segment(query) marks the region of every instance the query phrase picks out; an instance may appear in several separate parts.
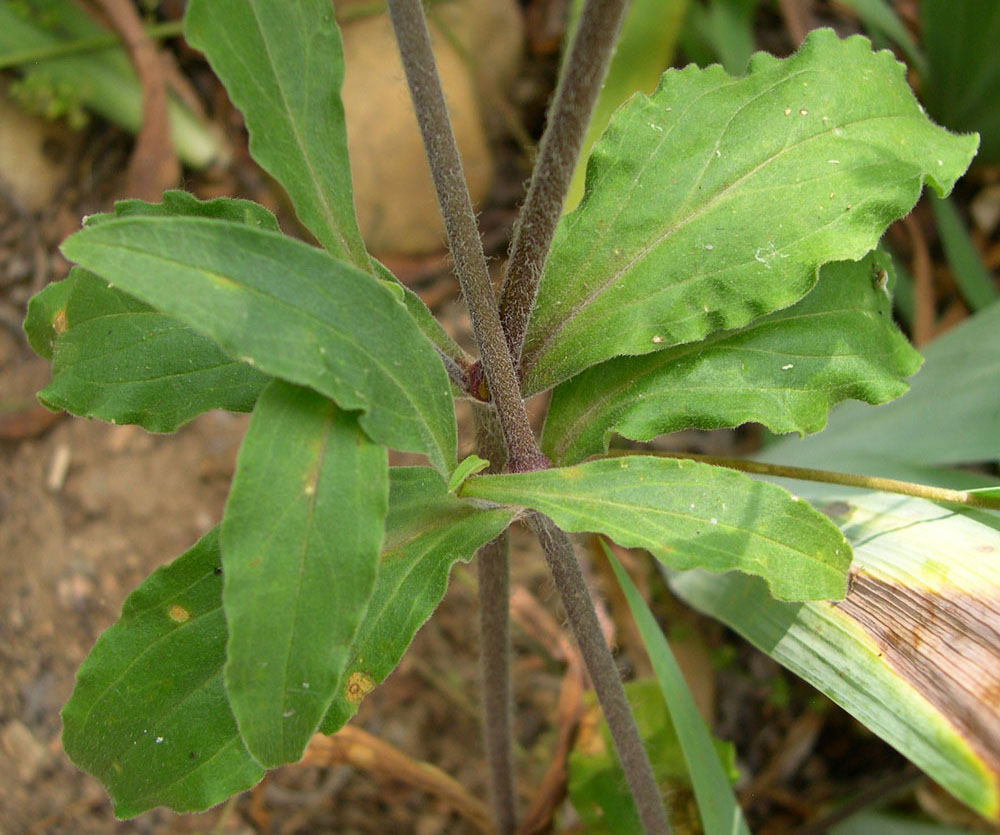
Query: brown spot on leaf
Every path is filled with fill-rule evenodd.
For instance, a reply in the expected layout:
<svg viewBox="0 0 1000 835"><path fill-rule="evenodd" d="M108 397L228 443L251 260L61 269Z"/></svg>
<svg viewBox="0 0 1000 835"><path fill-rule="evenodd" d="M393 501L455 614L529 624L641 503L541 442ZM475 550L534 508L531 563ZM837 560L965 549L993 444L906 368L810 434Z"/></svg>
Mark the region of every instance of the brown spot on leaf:
<svg viewBox="0 0 1000 835"><path fill-rule="evenodd" d="M886 662L944 715L994 771L1000 771L1000 599L957 590L941 594L893 582L859 571L854 574L848 596L835 606L858 623L876 642Z"/></svg>

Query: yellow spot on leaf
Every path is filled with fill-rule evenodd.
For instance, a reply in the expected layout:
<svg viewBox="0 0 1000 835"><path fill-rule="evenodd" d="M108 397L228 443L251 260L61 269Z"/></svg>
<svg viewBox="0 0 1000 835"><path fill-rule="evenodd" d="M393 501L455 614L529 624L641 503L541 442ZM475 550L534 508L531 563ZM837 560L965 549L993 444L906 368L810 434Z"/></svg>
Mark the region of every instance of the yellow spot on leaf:
<svg viewBox="0 0 1000 835"><path fill-rule="evenodd" d="M345 699L352 705L359 705L365 696L375 688L376 683L372 678L363 672L355 671L349 677L344 692Z"/></svg>
<svg viewBox="0 0 1000 835"><path fill-rule="evenodd" d="M170 619L177 623L184 623L190 619L190 612L180 605L174 604L168 609L168 615Z"/></svg>
<svg viewBox="0 0 1000 835"><path fill-rule="evenodd" d="M68 324L65 308L64 308L57 311L53 317L52 322L52 328L56 335L59 335L66 331Z"/></svg>

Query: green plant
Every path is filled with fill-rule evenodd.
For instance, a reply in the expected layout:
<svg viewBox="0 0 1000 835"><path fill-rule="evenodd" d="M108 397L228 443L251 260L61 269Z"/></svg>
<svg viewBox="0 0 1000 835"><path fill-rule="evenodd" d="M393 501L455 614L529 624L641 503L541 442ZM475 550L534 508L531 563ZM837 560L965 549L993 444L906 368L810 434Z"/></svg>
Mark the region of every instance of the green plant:
<svg viewBox="0 0 1000 835"><path fill-rule="evenodd" d="M520 519L536 532L565 605L646 831L666 832L670 826L612 658L604 642L566 531L599 531L624 546L643 547L671 568L753 573L779 601L839 600L847 590L851 545L831 519L783 489L720 466L675 458L605 455L611 434L642 440L683 427L723 427L755 420L780 433L818 431L832 405L846 397L881 403L901 394L921 361L890 320L889 262L873 250L888 223L910 211L926 182L945 195L970 163L978 138L951 135L925 118L892 55L820 30L786 61L758 53L741 80L716 67L667 72L653 95L633 97L615 116L590 157L586 191L579 208L560 221L560 212L625 3L590 1L581 13L518 226L499 304L492 291L434 67L419 0L390 0L389 5L480 353L475 362L450 340L420 301L365 251L354 217L339 90L342 73L339 37L329 0L190 0L185 23L186 39L205 54L245 116L254 158L283 185L321 249L284 237L267 210L243 200L208 201L169 191L161 204L122 201L111 214L92 217L62 247L76 268L33 300L25 326L34 349L53 361L53 380L39 398L52 408L168 432L207 408L253 411L222 522L190 550L142 583L82 667L64 715L64 746L74 762L103 780L121 817L163 804L178 810L203 809L256 783L267 768L298 760L314 731L335 732L398 661L415 632L440 601L451 565L479 551L487 737L498 830L510 833L515 822L508 719L506 527ZM478 400L478 453L458 463L453 397ZM555 389L540 448L528 425L523 397ZM426 454L430 467L388 468L386 448ZM946 498L990 507L992 497L949 493Z"/></svg>

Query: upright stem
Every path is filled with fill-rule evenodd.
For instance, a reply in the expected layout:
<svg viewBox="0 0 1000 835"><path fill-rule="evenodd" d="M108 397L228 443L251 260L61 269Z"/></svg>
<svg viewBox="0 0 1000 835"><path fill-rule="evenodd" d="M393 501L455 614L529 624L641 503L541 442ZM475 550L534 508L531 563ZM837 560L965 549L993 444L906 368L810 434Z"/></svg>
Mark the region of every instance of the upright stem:
<svg viewBox="0 0 1000 835"><path fill-rule="evenodd" d="M549 114L526 199L516 226L500 302L500 316L515 368L519 365L526 325L534 302L539 280L565 200L590 119L613 52L628 0L587 0L579 19L577 28Z"/></svg>
<svg viewBox="0 0 1000 835"><path fill-rule="evenodd" d="M605 641L569 536L542 514L533 513L528 519L541 544L606 720L645 832L649 835L669 835L670 827L656 781L628 703L618 671Z"/></svg>
<svg viewBox="0 0 1000 835"><path fill-rule="evenodd" d="M548 466L548 461L539 450L530 427L499 316L478 230L435 63L425 18L420 0L389 0L388 6L442 213L450 247L480 353L490 394L497 411L507 448L510 470L526 471Z"/></svg>
<svg viewBox="0 0 1000 835"><path fill-rule="evenodd" d="M512 750L509 621L509 539L506 531L479 550L477 557L480 621L480 648L483 686L484 738L490 776L491 798L498 835L512 835L516 828L516 802ZM491 462L487 472L502 472L504 465L503 442L495 412L489 405L476 408L476 444L478 453Z"/></svg>

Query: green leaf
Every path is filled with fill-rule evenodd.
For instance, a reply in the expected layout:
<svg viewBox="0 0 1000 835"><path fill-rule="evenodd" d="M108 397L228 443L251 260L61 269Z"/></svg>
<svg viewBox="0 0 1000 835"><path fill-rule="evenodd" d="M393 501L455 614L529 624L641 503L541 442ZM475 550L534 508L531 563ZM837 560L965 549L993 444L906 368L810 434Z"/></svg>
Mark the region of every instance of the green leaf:
<svg viewBox="0 0 1000 835"><path fill-rule="evenodd" d="M448 492L455 493L468 477L485 469L491 464L487 461L474 454L467 457L461 461L452 474L448 484Z"/></svg>
<svg viewBox="0 0 1000 835"><path fill-rule="evenodd" d="M861 261L824 265L818 285L802 300L790 307L757 320L739 330L714 334L701 342L678 346L640 357L620 357L597 365L558 386L553 394L543 433L543 449L555 463L570 464L606 450L612 433L640 441L686 428L715 429L755 421L775 432L817 432L825 426L829 410L839 401L852 398L875 404L896 398L908 389L903 379L917 371L922 360L894 325L887 281L892 259L878 252Z"/></svg>
<svg viewBox="0 0 1000 835"><path fill-rule="evenodd" d="M920 481L963 489L976 485L976 472L966 471L949 474L929 467L1000 459L1000 389L995 382L1000 378L1000 303L995 303L924 347L925 363L905 397L874 410L855 403L844 403L834 411L826 431L803 439L781 440L767 448L758 458L768 461Z"/></svg>
<svg viewBox="0 0 1000 835"><path fill-rule="evenodd" d="M438 474L428 468L391 468L390 473L389 509L379 569L372 597L351 649L346 675L321 728L324 733L334 733L354 714L361 700L394 669L413 637L444 597L450 568L457 561L470 559L477 549L499 535L516 515L509 509L483 509L471 501L459 499L449 492Z"/></svg>
<svg viewBox="0 0 1000 835"><path fill-rule="evenodd" d="M762 576L778 599L838 599L844 597L851 552L843 536L825 517L781 488L748 478L737 472L692 461L641 456L592 461L573 467L512 474L477 476L466 481L460 492L465 497L535 509L549 516L566 531L603 533L622 546L646 548L660 561L675 569L702 568L717 572L736 570Z"/></svg>
<svg viewBox="0 0 1000 835"><path fill-rule="evenodd" d="M965 0L959 4L952 0L920 0L921 36L928 63L927 83L921 85L923 97L932 115L943 124L957 130L976 130L982 134L982 147L979 162L987 164L1000 162L1000 108L995 107L1000 94L1000 53L996 48L1000 35L1000 6L993 0Z"/></svg>
<svg viewBox="0 0 1000 835"><path fill-rule="evenodd" d="M784 61L760 52L752 59L748 77L733 80L718 66L667 71L653 96L636 96L617 113L591 155L586 196L578 209L561 221L542 278L526 337L522 365L525 393L535 393L572 376L589 366L621 354L640 355L702 338L712 332L739 327L764 314L789 306L810 291L822 263L858 259L874 248L887 225L912 209L926 181L944 195L968 166L977 146L976 136L953 136L930 122L911 93L902 67L889 52L872 53L868 41L858 36L840 42L831 30L812 31L799 52Z"/></svg>
<svg viewBox="0 0 1000 835"><path fill-rule="evenodd" d="M344 72L341 38L330 0L287 0L278 4L268 0L190 0L185 16L185 37L190 44L204 53L236 106L242 111L249 134L251 156L287 190L300 220L328 251L367 272L371 269L355 216L343 108L340 95Z"/></svg>
<svg viewBox="0 0 1000 835"><path fill-rule="evenodd" d="M956 282L961 290L963 297L974 311L981 310L1000 299L1000 293L993 275L984 265L954 204L948 198L930 200L943 249Z"/></svg>
<svg viewBox="0 0 1000 835"><path fill-rule="evenodd" d="M449 336L440 323L416 293L402 282L386 267L376 259L372 259L372 266L378 278L394 286L402 295L402 301L425 337L445 356L464 367L471 362L465 351Z"/></svg>
<svg viewBox="0 0 1000 835"><path fill-rule="evenodd" d="M222 197L202 201L186 191L174 189L163 192L161 203L155 203L134 199L116 201L112 212L86 216L83 226L91 227L120 218L131 217L197 217L236 222L254 228L275 232L281 232L274 214L263 206L250 200Z"/></svg>
<svg viewBox="0 0 1000 835"><path fill-rule="evenodd" d="M30 347L42 358L51 360L54 346L58 336L66 329L66 304L77 277L78 270L71 270L69 276L61 281L50 283L30 299L27 308L27 313L23 326Z"/></svg>
<svg viewBox="0 0 1000 835"><path fill-rule="evenodd" d="M672 62L678 37L688 6L688 0L634 0L628 8L616 46L589 123L563 209L568 212L577 206L583 194L587 160L592 146L604 130L613 112L634 92L649 93L654 89L662 73ZM575 0L572 7L573 21L566 34L566 44L575 33L582 0Z"/></svg>
<svg viewBox="0 0 1000 835"><path fill-rule="evenodd" d="M213 341L108 285L101 278L78 267L70 273L75 282L63 312L65 330L57 339L53 356L52 380L37 396L46 407L120 424L137 424L152 432L170 432L200 413L214 409L248 413L268 379L264 374L226 355Z"/></svg>
<svg viewBox="0 0 1000 835"><path fill-rule="evenodd" d="M715 751L712 739L673 654L653 615L635 586L610 549L602 542L607 557L625 596L650 660L690 775L705 835L750 835L750 830L732 791L729 780Z"/></svg>
<svg viewBox="0 0 1000 835"><path fill-rule="evenodd" d="M229 357L211 340L110 286L93 274L74 267L69 280L58 285L59 291L45 289L30 306L26 325L41 354L53 360L52 381L38 396L48 408L122 424L133 423L155 432L170 432L203 411L219 408L234 411L249 411L268 378L262 373ZM229 220L277 232L277 221L268 210L252 201L222 198L202 202L184 191L166 191L160 204L131 200L117 202L113 212L86 218L89 227L124 217L192 216Z"/></svg>
<svg viewBox="0 0 1000 835"><path fill-rule="evenodd" d="M735 574L720 577L694 571L671 576L671 588L690 605L726 623L763 651L822 691L965 803L988 818L1000 818L1000 729L994 698L1000 687L1000 562L1000 526L994 516L981 514L987 525L923 500L879 493L847 494L840 489L809 485L809 496L836 520L855 548L850 591L843 602L792 604L774 601L760 581Z"/></svg>
<svg viewBox="0 0 1000 835"><path fill-rule="evenodd" d="M643 830L605 720L595 722L585 713L574 747L568 758L568 792L572 803L582 820L588 835L642 835ZM662 795L670 798L669 809L671 822L676 832L700 832L688 800L691 777L680 746L678 728L667 709L657 683L648 679L629 682L625 685L626 695ZM738 777L734 764L734 749L730 743L709 741L711 756L726 763L727 769L734 780ZM590 710L600 714L594 695L589 693ZM717 835L717 831L705 829L706 835ZM726 835L735 835L739 830L726 830ZM722 789L732 795L727 782Z"/></svg>
<svg viewBox="0 0 1000 835"><path fill-rule="evenodd" d="M221 529L225 581L223 599L229 633L225 679L230 701L246 746L262 764L271 767L298 760L326 712L341 680L351 645L374 588L388 498L387 451L365 438L354 417L313 391L276 380L261 394L241 449Z"/></svg>
<svg viewBox="0 0 1000 835"><path fill-rule="evenodd" d="M456 429L448 377L438 355L392 292L369 276L320 250L281 235L220 220L134 217L104 221L78 232L63 243L63 253L126 291L214 339L227 354L252 364L268 374L312 388L334 400L342 409L361 410L360 425L374 440L397 449L426 453L437 469L449 472L455 463Z"/></svg>
<svg viewBox="0 0 1000 835"><path fill-rule="evenodd" d="M245 750L223 688L226 624L221 605L222 581L217 531L213 530L174 562L153 572L125 601L120 619L102 635L79 671L73 695L62 711L64 749L75 764L99 778L114 802L116 817L131 817L161 804L179 812L202 811L259 782L265 770Z"/></svg>

